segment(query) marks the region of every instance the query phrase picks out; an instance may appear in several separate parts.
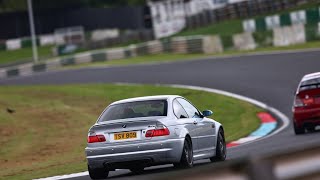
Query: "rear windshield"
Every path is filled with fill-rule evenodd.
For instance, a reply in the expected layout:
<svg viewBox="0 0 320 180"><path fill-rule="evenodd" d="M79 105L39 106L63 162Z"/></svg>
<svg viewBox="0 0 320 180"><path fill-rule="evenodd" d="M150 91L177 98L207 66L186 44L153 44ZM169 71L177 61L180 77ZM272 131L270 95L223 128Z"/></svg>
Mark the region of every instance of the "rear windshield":
<svg viewBox="0 0 320 180"><path fill-rule="evenodd" d="M320 78L317 78L308 80L302 82L299 89L299 92L303 91L308 90L319 88L320 88Z"/></svg>
<svg viewBox="0 0 320 180"><path fill-rule="evenodd" d="M124 119L141 117L162 116L167 116L167 101L165 100L151 100L147 101L140 101L125 103L112 105L107 108L103 113L99 120L99 122L100 122L119 119Z"/></svg>

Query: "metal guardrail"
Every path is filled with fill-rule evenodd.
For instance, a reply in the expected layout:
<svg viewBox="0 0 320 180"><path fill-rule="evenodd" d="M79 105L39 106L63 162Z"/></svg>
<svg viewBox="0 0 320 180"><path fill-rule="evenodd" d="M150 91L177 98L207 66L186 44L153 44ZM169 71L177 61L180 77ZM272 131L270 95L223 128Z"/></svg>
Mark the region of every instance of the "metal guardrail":
<svg viewBox="0 0 320 180"><path fill-rule="evenodd" d="M308 179L320 179L320 145L314 147L292 150L288 152L284 152L262 157L250 157L246 159L231 160L226 162L210 164L199 166L189 169L169 172L164 175L160 175L155 179L162 179L169 176L172 179L185 179L183 180L196 179L212 180L219 179L246 180L285 180Z"/></svg>

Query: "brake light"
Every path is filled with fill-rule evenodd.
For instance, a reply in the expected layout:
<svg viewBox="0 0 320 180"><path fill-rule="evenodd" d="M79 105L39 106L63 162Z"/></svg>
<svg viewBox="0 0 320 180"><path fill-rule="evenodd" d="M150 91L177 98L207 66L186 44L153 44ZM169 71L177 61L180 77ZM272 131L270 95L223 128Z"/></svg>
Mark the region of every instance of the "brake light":
<svg viewBox="0 0 320 180"><path fill-rule="evenodd" d="M294 103L294 107L303 107L304 105L304 104L300 98L298 97L297 96Z"/></svg>
<svg viewBox="0 0 320 180"><path fill-rule="evenodd" d="M309 98L307 99L303 99L303 102L305 105L309 105L314 103L314 99L313 98Z"/></svg>
<svg viewBox="0 0 320 180"><path fill-rule="evenodd" d="M302 107L307 106L313 104L314 104L314 98L308 98L310 97L303 99L298 98L300 97L296 97L294 105L294 107Z"/></svg>
<svg viewBox="0 0 320 180"><path fill-rule="evenodd" d="M168 128L164 128L162 129L158 129L148 130L145 135L145 137L152 137L161 136L165 136L170 135L170 132Z"/></svg>
<svg viewBox="0 0 320 180"><path fill-rule="evenodd" d="M106 139L104 135L92 135L88 136L87 142L89 143L104 142L106 141Z"/></svg>

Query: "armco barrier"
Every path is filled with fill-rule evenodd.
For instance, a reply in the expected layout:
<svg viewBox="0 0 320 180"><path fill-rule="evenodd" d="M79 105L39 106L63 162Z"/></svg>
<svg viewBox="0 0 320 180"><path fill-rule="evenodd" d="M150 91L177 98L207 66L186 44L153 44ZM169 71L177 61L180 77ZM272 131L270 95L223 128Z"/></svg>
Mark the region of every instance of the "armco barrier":
<svg viewBox="0 0 320 180"><path fill-rule="evenodd" d="M175 53L179 53L182 54L187 53L187 39L183 37L176 37L172 38L171 42L170 46L171 44L171 52Z"/></svg>
<svg viewBox="0 0 320 180"><path fill-rule="evenodd" d="M273 45L276 46L285 46L297 44L305 43L306 41L305 29L303 24L298 24L296 25L289 26L277 28L276 27L273 31L274 36L273 37Z"/></svg>
<svg viewBox="0 0 320 180"><path fill-rule="evenodd" d="M32 66L32 71L34 72L38 72L45 71L47 67L47 65L45 64L36 64Z"/></svg>
<svg viewBox="0 0 320 180"><path fill-rule="evenodd" d="M56 69L60 67L61 67L60 60L61 59L53 59L55 60L51 60L46 62L45 61L46 67L45 71L51 71Z"/></svg>
<svg viewBox="0 0 320 180"><path fill-rule="evenodd" d="M88 63L92 62L92 58L91 53L83 53L81 54L75 55L75 60L76 64L79 64Z"/></svg>
<svg viewBox="0 0 320 180"><path fill-rule="evenodd" d="M33 73L33 65L32 63L28 63L28 64L19 65L18 67L19 71L19 76L24 76L29 75Z"/></svg>
<svg viewBox="0 0 320 180"><path fill-rule="evenodd" d="M107 52L105 51L96 51L91 54L92 60L92 62L97 62L106 61L107 59Z"/></svg>
<svg viewBox="0 0 320 180"><path fill-rule="evenodd" d="M199 36L178 37L175 37L171 39L170 44L170 51L173 53L178 53L182 54L187 53L203 53L207 54L221 52L223 51L223 46L221 40L219 36L204 36L199 35Z"/></svg>
<svg viewBox="0 0 320 180"><path fill-rule="evenodd" d="M7 77L6 76L6 69L0 69L0 79L3 78Z"/></svg>
<svg viewBox="0 0 320 180"><path fill-rule="evenodd" d="M202 46L204 55L205 54L215 53L219 53L223 52L224 49L223 48L222 42L220 37L218 36L204 36L203 39L203 44Z"/></svg>
<svg viewBox="0 0 320 180"><path fill-rule="evenodd" d="M246 33L238 34L233 35L233 41L234 47L238 50L251 50L256 48L257 46L253 37L251 33L247 32Z"/></svg>
<svg viewBox="0 0 320 180"><path fill-rule="evenodd" d="M107 51L107 59L109 60L124 59L125 57L125 52L123 48L118 48L116 49L111 49Z"/></svg>
<svg viewBox="0 0 320 180"><path fill-rule="evenodd" d="M164 51L163 45L161 41L157 40L153 41L147 42L148 52L150 54L156 54L163 53Z"/></svg>
<svg viewBox="0 0 320 180"><path fill-rule="evenodd" d="M74 57L66 57L68 58L64 58L60 60L60 64L63 66L74 65L75 63Z"/></svg>
<svg viewBox="0 0 320 180"><path fill-rule="evenodd" d="M8 69L6 71L6 76L9 77L19 76L19 69L16 67Z"/></svg>
<svg viewBox="0 0 320 180"><path fill-rule="evenodd" d="M320 146L318 145L314 147L304 147L301 149L289 150L266 156L252 156L248 158L218 163L213 163L197 166L191 169L176 171L170 171L164 174L158 174L155 179L163 179L166 177L170 177L173 179L182 179L186 180L197 179L204 179L217 180L221 179L244 180L273 180L306 179L320 179Z"/></svg>
<svg viewBox="0 0 320 180"><path fill-rule="evenodd" d="M273 29L273 28L289 26L297 24L301 24L312 25L317 24L320 20L320 8L318 7L314 7L316 8L312 8L304 10L293 11L289 13L277 14L264 17L260 17L255 19L249 19L245 20L242 22L243 30L246 32L260 31L264 31L268 29Z"/></svg>
<svg viewBox="0 0 320 180"><path fill-rule="evenodd" d="M157 40L133 45L126 47L92 51L78 54L61 58L58 58L37 64L26 66L21 65L8 68L0 69L0 78L10 77L29 74L34 72L49 71L56 69L62 66L65 66L84 63L99 62L110 60L129 58L138 56L163 53L165 52L182 54L195 53L211 54L216 53L222 53L225 49L248 50L254 49L259 46L269 45L272 41L272 31L267 37L263 39L256 33L262 33L264 38L266 36L261 32L237 34L233 36L216 36L204 35L180 37L175 37L161 41ZM275 46L282 46L306 42L306 36L305 29L303 24L298 24L296 25L274 29L273 34L273 42ZM263 32L269 32L268 30Z"/></svg>
<svg viewBox="0 0 320 180"><path fill-rule="evenodd" d="M137 45L136 46L136 50L137 56L141 56L149 54L148 53L148 47L147 43L142 43Z"/></svg>

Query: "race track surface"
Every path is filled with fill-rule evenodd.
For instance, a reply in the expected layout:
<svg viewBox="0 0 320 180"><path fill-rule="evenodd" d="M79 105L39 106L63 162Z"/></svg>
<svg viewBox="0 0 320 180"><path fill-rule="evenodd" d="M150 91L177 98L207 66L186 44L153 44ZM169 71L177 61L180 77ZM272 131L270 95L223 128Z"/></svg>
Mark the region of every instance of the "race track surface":
<svg viewBox="0 0 320 180"><path fill-rule="evenodd" d="M42 84L94 83L117 82L159 84L179 84L201 86L223 90L242 95L261 101L279 110L291 119L291 109L294 93L300 80L304 74L320 71L320 51L311 51L309 52L304 52L246 56L222 58L211 58L200 60L170 63L154 65L140 65L117 67L91 68L42 73L31 76L22 77L0 80L0 85L19 85ZM291 124L287 129L269 138L249 144L229 149L228 152L228 159L232 159L258 155L266 155L290 149L305 147L320 143L320 132L306 134L299 136L295 136ZM110 173L110 176L119 178L132 179L140 179L156 177L158 173L163 173L176 170L169 166L161 166L153 168L140 176L132 175L128 170L122 170ZM79 177L73 179L88 179L88 177ZM206 164L207 161L202 161Z"/></svg>

